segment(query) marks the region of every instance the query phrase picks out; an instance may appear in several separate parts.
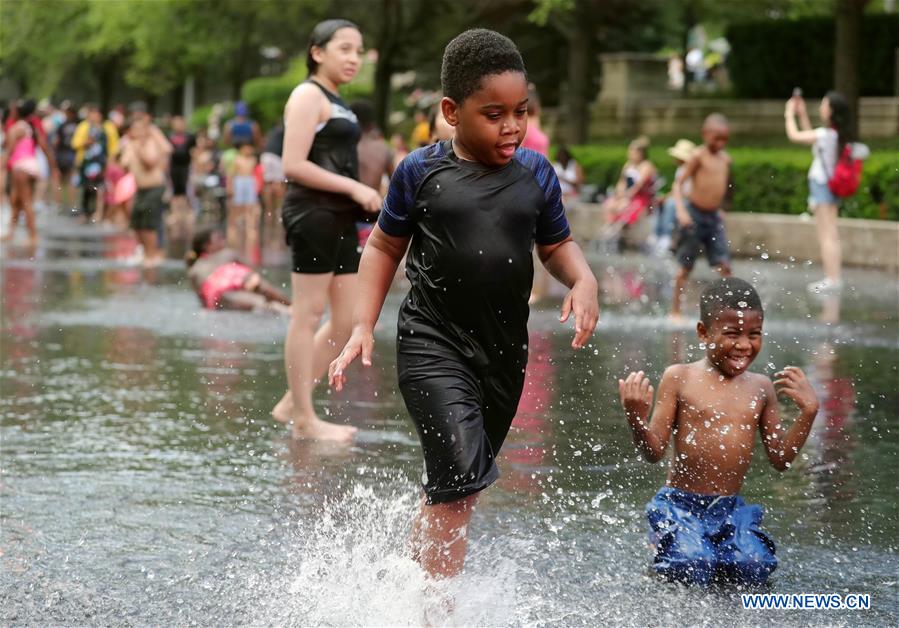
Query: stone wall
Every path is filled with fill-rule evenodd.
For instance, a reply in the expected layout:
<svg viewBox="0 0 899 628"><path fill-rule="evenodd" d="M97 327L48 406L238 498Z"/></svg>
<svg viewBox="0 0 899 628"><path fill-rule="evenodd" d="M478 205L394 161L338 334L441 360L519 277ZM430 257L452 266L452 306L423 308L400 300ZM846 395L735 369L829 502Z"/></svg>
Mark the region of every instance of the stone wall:
<svg viewBox="0 0 899 628"><path fill-rule="evenodd" d="M733 135L752 135L773 136L784 135L784 100L747 100L662 98L652 97L626 104L598 102L592 107L590 133L592 140L607 137L631 137L642 134L653 136L697 136L703 120L708 113L719 112L728 117ZM899 138L899 98L895 97L860 98L860 137L865 138ZM817 117L818 100L807 100L807 106L814 125Z"/></svg>
<svg viewBox="0 0 899 628"><path fill-rule="evenodd" d="M820 264L820 254L814 220L810 216L752 213L729 213L726 217L726 229L734 257L757 257L765 252L771 259L788 261L791 257L799 261L810 261ZM854 219L838 219L838 227L842 246L844 265L849 266L875 268L899 275L899 222ZM600 205L582 203L568 213L574 237L585 246L594 241L602 226ZM642 220L627 230L624 236L626 246L638 247L650 234L653 216Z"/></svg>

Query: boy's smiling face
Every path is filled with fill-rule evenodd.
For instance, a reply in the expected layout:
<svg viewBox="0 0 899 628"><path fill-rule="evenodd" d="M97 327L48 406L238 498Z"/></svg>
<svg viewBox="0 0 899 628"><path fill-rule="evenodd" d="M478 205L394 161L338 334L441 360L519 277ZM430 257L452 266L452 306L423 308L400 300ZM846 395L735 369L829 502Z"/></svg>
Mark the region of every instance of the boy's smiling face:
<svg viewBox="0 0 899 628"><path fill-rule="evenodd" d="M763 313L757 310L749 309L740 310L722 309L708 328L701 322L696 326L700 340L706 344L707 359L726 377L735 377L745 372L760 352L762 341Z"/></svg>
<svg viewBox="0 0 899 628"><path fill-rule="evenodd" d="M440 104L445 120L455 128L454 149L459 157L493 166L503 166L511 161L526 132L528 95L527 82L524 74L516 70L482 77L480 87L463 101L461 105L449 98L444 98Z"/></svg>

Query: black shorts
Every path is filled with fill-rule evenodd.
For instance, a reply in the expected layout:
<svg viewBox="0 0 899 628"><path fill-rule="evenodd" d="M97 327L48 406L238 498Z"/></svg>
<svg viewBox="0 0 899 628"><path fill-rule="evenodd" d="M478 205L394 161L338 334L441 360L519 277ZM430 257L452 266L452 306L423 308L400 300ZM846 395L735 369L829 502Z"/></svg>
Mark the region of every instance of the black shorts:
<svg viewBox="0 0 899 628"><path fill-rule="evenodd" d="M716 267L730 264L730 250L724 227L723 221L718 210L713 212L700 210L685 200L685 205L693 222L689 227L679 227L677 244L675 248L675 255L681 267L691 270L703 249L707 255L710 266Z"/></svg>
<svg viewBox="0 0 899 628"><path fill-rule="evenodd" d="M397 343L397 364L400 390L421 442L425 467L422 484L428 504L450 502L483 490L500 476L495 460L506 437L517 409L523 386L525 364L510 363L500 367L493 362L489 371L478 372L469 361L452 348L425 338L414 338L400 334Z"/></svg>
<svg viewBox="0 0 899 628"><path fill-rule="evenodd" d="M286 206L282 211L282 221L285 231L286 241L292 251L292 269L294 273L309 274L333 273L338 274L357 274L361 253L361 249L353 216L347 212L336 212L325 209L307 209L297 210Z"/></svg>
<svg viewBox="0 0 899 628"><path fill-rule="evenodd" d="M156 231L159 226L161 218L161 214L164 207L164 202L165 186L158 186L158 187L138 189L136 193L131 215L130 224L131 228L137 231L141 230L146 231Z"/></svg>
<svg viewBox="0 0 899 628"><path fill-rule="evenodd" d="M189 177L189 167L185 166L172 166L170 169L170 177L172 185L173 196L185 196L187 193L187 185Z"/></svg>

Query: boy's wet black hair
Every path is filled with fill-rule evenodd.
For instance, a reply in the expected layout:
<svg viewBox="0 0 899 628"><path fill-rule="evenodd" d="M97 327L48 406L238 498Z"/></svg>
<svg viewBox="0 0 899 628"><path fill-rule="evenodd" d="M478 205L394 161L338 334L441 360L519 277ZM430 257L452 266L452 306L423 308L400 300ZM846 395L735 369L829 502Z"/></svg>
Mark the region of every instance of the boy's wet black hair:
<svg viewBox="0 0 899 628"><path fill-rule="evenodd" d="M480 88L483 77L512 71L521 73L526 76L525 65L516 45L506 36L488 29L470 29L455 37L447 46L444 52L441 73L441 82L444 95L459 104Z"/></svg>
<svg viewBox="0 0 899 628"><path fill-rule="evenodd" d="M375 112L373 104L367 100L359 100L352 103L350 108L356 116L358 124L363 131L368 131L375 127Z"/></svg>
<svg viewBox="0 0 899 628"><path fill-rule="evenodd" d="M702 294L700 302L700 320L707 328L711 326L723 310L753 310L765 315L759 295L753 286L744 280L734 277L720 278L710 285Z"/></svg>
<svg viewBox="0 0 899 628"><path fill-rule="evenodd" d="M213 234L220 230L215 228L204 228L195 232L192 239L191 248L185 256L186 265L190 267L195 263L204 252L212 238Z"/></svg>
<svg viewBox="0 0 899 628"><path fill-rule="evenodd" d="M345 19L329 19L318 23L311 32L307 48L307 56L306 63L309 77L312 77L316 72L318 68L318 64L314 59L312 55L312 47L324 48L333 37L337 31L343 28L352 28L361 32L359 28L355 23Z"/></svg>

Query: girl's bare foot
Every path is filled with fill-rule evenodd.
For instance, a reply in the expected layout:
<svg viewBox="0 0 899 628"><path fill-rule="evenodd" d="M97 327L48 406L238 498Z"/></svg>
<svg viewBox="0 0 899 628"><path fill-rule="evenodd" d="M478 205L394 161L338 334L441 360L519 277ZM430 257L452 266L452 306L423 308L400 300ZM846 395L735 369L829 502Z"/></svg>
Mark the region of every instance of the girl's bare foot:
<svg viewBox="0 0 899 628"><path fill-rule="evenodd" d="M294 420L292 430L292 437L298 439L303 439L327 441L340 442L348 442L352 440L358 429L354 427L334 424L322 420L317 417L310 418L298 418Z"/></svg>
<svg viewBox="0 0 899 628"><path fill-rule="evenodd" d="M286 424L292 422L293 406L291 397L289 392L287 392L276 405L273 409L271 413L274 419L279 422Z"/></svg>

